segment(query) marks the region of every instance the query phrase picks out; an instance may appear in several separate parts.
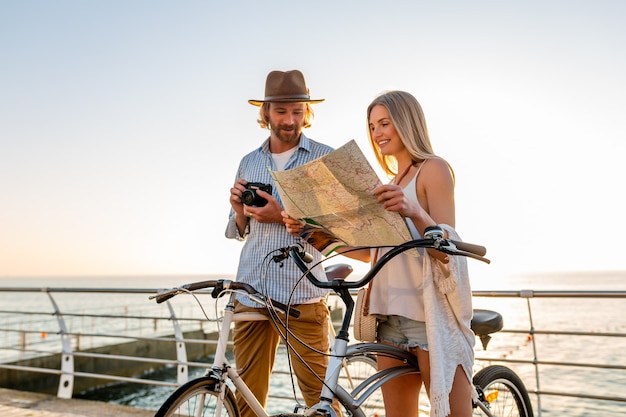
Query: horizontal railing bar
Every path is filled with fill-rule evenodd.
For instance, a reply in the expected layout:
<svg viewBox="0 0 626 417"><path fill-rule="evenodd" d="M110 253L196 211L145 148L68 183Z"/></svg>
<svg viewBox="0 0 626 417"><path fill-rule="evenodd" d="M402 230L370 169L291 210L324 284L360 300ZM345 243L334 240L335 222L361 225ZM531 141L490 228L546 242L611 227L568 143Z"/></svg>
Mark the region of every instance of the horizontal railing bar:
<svg viewBox="0 0 626 417"><path fill-rule="evenodd" d="M68 317L79 317L102 318L132 319L139 320L155 320L170 321L172 317L152 316L134 316L123 314L103 314L81 313L62 313L63 316ZM205 317L202 318L181 318L176 320L183 321L206 322L214 322L218 320L213 318L208 319ZM54 313L48 313L51 315L57 315Z"/></svg>
<svg viewBox="0 0 626 417"><path fill-rule="evenodd" d="M161 359L156 358L140 357L131 356L123 355L107 354L84 352L73 352L66 355L71 356L89 358L93 358L114 359L128 361L151 363L166 364L184 364L189 365L189 362L179 362L175 360Z"/></svg>
<svg viewBox="0 0 626 417"><path fill-rule="evenodd" d="M44 331L47 335L54 336L58 336L62 334L71 336L84 337L112 338L119 339L141 340L146 341L178 341L201 344L213 344L217 342L211 340L195 339L176 339L169 337L153 337L115 334L107 333L86 333L72 332L62 333L57 330L50 331L45 329L24 330L16 329L10 329L0 328L0 331L8 333L40 334ZM525 334L557 336L580 336L603 337L626 337L626 333L614 332L587 332L548 330L520 329L503 329L497 332L500 333ZM130 329L126 331L131 331L134 329Z"/></svg>
<svg viewBox="0 0 626 417"><path fill-rule="evenodd" d="M18 370L22 371L26 371L40 373L60 375L63 372L59 369L43 368L37 367L33 367L17 365L4 364L0 363L0 369Z"/></svg>
<svg viewBox="0 0 626 417"><path fill-rule="evenodd" d="M617 290L613 291L573 291L551 290L526 290L512 291L508 290L496 291L486 291L476 290L471 292L474 297L495 297L518 298L626 298L626 291L621 291Z"/></svg>
<svg viewBox="0 0 626 417"><path fill-rule="evenodd" d="M598 364L576 363L568 362L537 360L514 359L504 358L474 357L476 361L489 362L517 363L521 364L540 365L563 366L574 367L582 367L604 369L622 370L626 370L626 365Z"/></svg>
<svg viewBox="0 0 626 417"><path fill-rule="evenodd" d="M114 375L102 374L79 372L74 372L73 375L77 377L81 377L99 379L103 379L135 383L152 385L163 386L176 387L179 385L174 382L170 382L153 380L136 378L119 376Z"/></svg>
<svg viewBox="0 0 626 417"><path fill-rule="evenodd" d="M471 294L475 297L518 297L522 298L545 297L598 298L626 298L626 291L615 290L613 291L588 291L538 290L502 290L494 291L474 290ZM0 287L0 292L56 292L79 293L119 293L142 294L156 294L164 289L138 288L101 288L67 287ZM206 294L211 294L211 291L205 290L198 290L193 293Z"/></svg>
<svg viewBox="0 0 626 417"><path fill-rule="evenodd" d="M110 380L143 384L152 385L172 387L176 387L179 385L174 382L169 382L120 376L115 375L78 372L73 372L72 375L79 377ZM32 367L24 366L0 364L0 369L6 369L24 371L57 375L64 374L65 373L58 369Z"/></svg>
<svg viewBox="0 0 626 417"><path fill-rule="evenodd" d="M60 353L59 349L51 350L45 351L47 350L32 349L16 347L8 346L10 347L2 346L4 347L0 347L0 350L12 351L16 351L35 354L56 354Z"/></svg>
<svg viewBox="0 0 626 417"><path fill-rule="evenodd" d="M546 330L526 329L504 329L497 332L499 333L530 334L539 335L545 335L580 336L585 336L618 337L626 337L626 333L622 332L590 332L568 331Z"/></svg>
<svg viewBox="0 0 626 417"><path fill-rule="evenodd" d="M176 360L163 360L154 358L132 357L127 357L116 355L92 354L78 354L74 351L73 356L106 358L135 360L136 362L157 363L168 365L185 365L191 367L210 369L213 365L212 363L196 362L180 362ZM22 365L2 364L0 362L0 369L20 370L34 372L52 374L62 374L63 372L59 369L31 367ZM77 371L71 373L76 376L90 377L98 379L102 376L117 377L115 376L106 374L88 373ZM291 375L288 371L275 370L272 374L287 375ZM135 380L143 382L147 379L132 378ZM127 377L118 377L122 379Z"/></svg>
<svg viewBox="0 0 626 417"><path fill-rule="evenodd" d="M117 315L111 314L74 313L62 313L63 316L68 317L82 317L105 318L133 319L142 320L155 320L170 321L172 317L154 316L133 316L122 314ZM220 318L209 318L203 317L201 318L177 318L178 321L204 322L209 323L213 323L222 319ZM56 316L56 312L43 312L21 311L20 310L19 315L39 315ZM4 310L0 310L0 313L12 314L15 315L16 311ZM51 317L51 322L54 320Z"/></svg>
<svg viewBox="0 0 626 417"><path fill-rule="evenodd" d="M119 376L104 374L100 374L81 372L74 372L73 375L77 377L81 377L99 379L103 379L116 381L158 386L177 387L178 383ZM621 402L626 402L626 398L622 397L606 396L578 393L572 393L555 391L537 390L530 390L531 393L539 395L545 395L587 399L608 401ZM0 364L0 369L5 369L16 370L59 375L63 373L59 370L46 368L40 368ZM279 399L292 399L292 397L273 395L272 398ZM275 374L288 374L288 372L282 371L276 371ZM209 368L211 365L199 363L198 365ZM186 363L189 365L195 363Z"/></svg>
<svg viewBox="0 0 626 417"><path fill-rule="evenodd" d="M141 294L156 294L165 289L145 288L100 288L78 287L0 287L0 292L29 292L33 293L40 292L56 292L79 293L118 293ZM206 290L195 290L194 293L202 293L211 295L212 291Z"/></svg>
<svg viewBox="0 0 626 417"><path fill-rule="evenodd" d="M127 339L147 341L179 341L192 343L207 344L215 343L217 342L203 339L178 339L171 337L156 337L138 336L114 334L102 333L87 333L71 332L61 333L59 330L49 331L44 330L49 335L60 335L62 334L70 336L89 337L108 338ZM20 333L39 334L42 330L24 330L9 329L10 332Z"/></svg>
<svg viewBox="0 0 626 417"><path fill-rule="evenodd" d="M622 402L626 402L626 397L605 396L589 394L577 393L567 393L556 391L535 390L531 391L533 394L544 395L557 396L575 398L579 398L597 400L611 401Z"/></svg>
<svg viewBox="0 0 626 417"><path fill-rule="evenodd" d="M7 328L0 328L0 331L10 333L38 334L46 333L46 336L51 336L63 334L71 336L75 336L106 337L114 337L131 338L136 339L142 336L120 336L119 334L101 333L90 333L70 332L66 332L62 333L57 329L52 330L48 330L45 328L27 330ZM132 328L123 330L129 332L134 330L138 327L134 327ZM164 329L163 333L167 332Z"/></svg>
<svg viewBox="0 0 626 417"><path fill-rule="evenodd" d="M502 329L497 333L525 334L544 335L575 336L608 337L626 337L626 332L591 332L569 331L547 330L523 329ZM123 336L118 334L100 333L87 333L67 332L66 335L85 337L85 336L92 337L113 338L111 337L126 338L144 340L163 340L146 337L141 338L138 336ZM38 334L44 332L48 335L60 335L61 333L56 329L51 331L44 329L35 329L27 330L7 328L0 328L0 331L10 333L15 333ZM206 320L197 320L200 322L206 322ZM126 331L131 331L134 329L129 329Z"/></svg>
<svg viewBox="0 0 626 417"><path fill-rule="evenodd" d="M44 315L53 316L56 314L52 311L45 311L47 312L40 311L34 312L36 311L19 311L20 316L21 315ZM15 315L17 311L13 310L0 310L0 313L11 314Z"/></svg>

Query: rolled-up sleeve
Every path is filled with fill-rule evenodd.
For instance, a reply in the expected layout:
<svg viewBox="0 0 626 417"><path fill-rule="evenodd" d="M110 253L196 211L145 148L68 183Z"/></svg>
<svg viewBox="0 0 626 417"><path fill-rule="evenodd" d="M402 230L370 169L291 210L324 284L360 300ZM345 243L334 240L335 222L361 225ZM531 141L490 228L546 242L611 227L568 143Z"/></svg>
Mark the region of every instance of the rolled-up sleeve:
<svg viewBox="0 0 626 417"><path fill-rule="evenodd" d="M246 225L243 235L240 234L235 219L236 215L235 210L231 209L225 233L226 238L232 239L236 239L242 241L246 240L249 233L249 221Z"/></svg>

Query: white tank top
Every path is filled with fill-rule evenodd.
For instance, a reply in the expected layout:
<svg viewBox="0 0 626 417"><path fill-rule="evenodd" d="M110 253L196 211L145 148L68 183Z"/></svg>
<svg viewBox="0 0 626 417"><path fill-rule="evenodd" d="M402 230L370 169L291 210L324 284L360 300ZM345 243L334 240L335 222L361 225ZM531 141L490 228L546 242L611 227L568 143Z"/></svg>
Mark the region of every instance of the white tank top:
<svg viewBox="0 0 626 417"><path fill-rule="evenodd" d="M370 314L403 316L416 321L425 321L423 294L423 258L427 255L424 249L419 249L420 256L412 255L406 252L397 255L383 267L372 281L369 309ZM410 199L417 202L416 185L416 180L423 165L423 162L414 177L403 189L406 196ZM421 237L412 220L405 218L413 239L417 239ZM381 248L378 252L378 258L390 250ZM372 259L376 259L375 250L372 250Z"/></svg>

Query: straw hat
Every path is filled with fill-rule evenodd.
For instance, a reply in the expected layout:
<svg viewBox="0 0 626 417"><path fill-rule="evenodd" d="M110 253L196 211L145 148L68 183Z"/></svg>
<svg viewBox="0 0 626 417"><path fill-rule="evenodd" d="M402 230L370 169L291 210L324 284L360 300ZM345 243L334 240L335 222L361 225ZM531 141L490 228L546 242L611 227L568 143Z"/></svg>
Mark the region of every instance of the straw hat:
<svg viewBox="0 0 626 417"><path fill-rule="evenodd" d="M314 104L322 102L325 99L311 99L309 95L309 91L306 86L303 74L299 70L284 71L273 71L268 74L265 87L265 98L262 100L248 100L249 103L256 106L260 106L266 102L288 102L297 103L302 102Z"/></svg>

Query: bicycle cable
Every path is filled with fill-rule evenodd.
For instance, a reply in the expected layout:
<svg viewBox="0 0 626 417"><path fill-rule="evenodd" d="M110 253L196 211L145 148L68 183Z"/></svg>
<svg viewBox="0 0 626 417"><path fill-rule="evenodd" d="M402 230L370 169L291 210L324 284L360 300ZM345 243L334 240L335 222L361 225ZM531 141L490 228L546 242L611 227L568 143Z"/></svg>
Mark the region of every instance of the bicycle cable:
<svg viewBox="0 0 626 417"><path fill-rule="evenodd" d="M291 363L291 355L294 354L303 365L325 386L335 395L335 390L326 384L324 377L319 376L296 350L289 341L290 336L303 346L311 351L323 356L332 357L340 357L334 353L323 352L305 343L292 332L289 328L289 322L290 318L287 313L284 323L271 304L271 299L268 299L267 305L269 314L275 327L279 333L287 348L287 357L292 383L292 387L295 396L295 388ZM296 289L306 277L307 273L311 272L314 268L326 261L342 254L336 253L321 260L309 267L307 271L303 273L292 288L290 295L286 304L288 309L292 305L291 303ZM282 262L286 260L287 253L283 253L272 257L272 261L277 262ZM264 259L266 259L272 254L280 251L280 248L269 253ZM359 248L350 249L349 251L353 251L365 248L360 246ZM388 247L390 246L380 246L380 248Z"/></svg>

